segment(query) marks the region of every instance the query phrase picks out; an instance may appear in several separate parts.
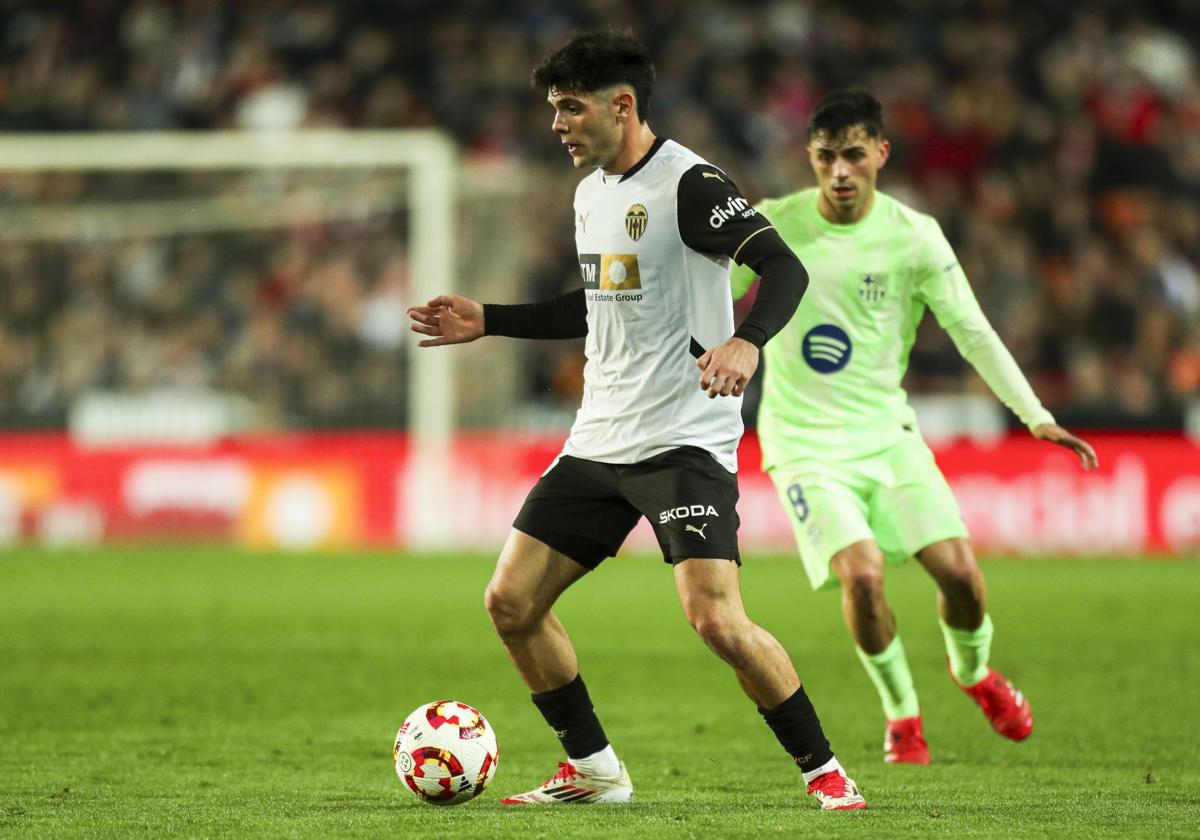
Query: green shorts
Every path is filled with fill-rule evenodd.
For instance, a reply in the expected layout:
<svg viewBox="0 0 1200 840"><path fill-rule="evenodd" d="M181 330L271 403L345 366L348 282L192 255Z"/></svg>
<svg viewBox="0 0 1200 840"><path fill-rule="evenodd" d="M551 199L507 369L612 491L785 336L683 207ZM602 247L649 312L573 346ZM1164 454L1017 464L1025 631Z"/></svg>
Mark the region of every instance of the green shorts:
<svg viewBox="0 0 1200 840"><path fill-rule="evenodd" d="M840 583L829 567L832 557L843 548L863 540L875 540L888 563L900 564L930 544L947 539L968 536L956 500L925 442L914 432L887 449L863 458L843 460L805 458L782 463L768 471L792 522L802 561L813 589L836 588Z"/></svg>

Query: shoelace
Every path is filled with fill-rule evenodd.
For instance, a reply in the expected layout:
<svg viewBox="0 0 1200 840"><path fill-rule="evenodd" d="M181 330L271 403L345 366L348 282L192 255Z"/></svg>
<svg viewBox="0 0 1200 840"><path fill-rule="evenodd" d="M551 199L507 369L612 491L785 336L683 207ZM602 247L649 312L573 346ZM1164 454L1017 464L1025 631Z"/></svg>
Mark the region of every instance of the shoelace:
<svg viewBox="0 0 1200 840"><path fill-rule="evenodd" d="M835 771L831 771L815 779L810 787L810 792L818 790L832 798L841 798L845 796L847 791L846 780L841 774Z"/></svg>
<svg viewBox="0 0 1200 840"><path fill-rule="evenodd" d="M1011 682L1002 678L998 678L992 683L993 691L983 694L987 709L991 713L999 713L1010 706L1020 706L1021 700L1019 693Z"/></svg>
<svg viewBox="0 0 1200 840"><path fill-rule="evenodd" d="M991 717L1004 705L1004 682L1001 678L997 677L988 680L969 690L970 693L987 716Z"/></svg>
<svg viewBox="0 0 1200 840"><path fill-rule="evenodd" d="M569 762L560 762L558 765L558 770L554 776L549 780L550 782L561 781L570 781L582 774Z"/></svg>

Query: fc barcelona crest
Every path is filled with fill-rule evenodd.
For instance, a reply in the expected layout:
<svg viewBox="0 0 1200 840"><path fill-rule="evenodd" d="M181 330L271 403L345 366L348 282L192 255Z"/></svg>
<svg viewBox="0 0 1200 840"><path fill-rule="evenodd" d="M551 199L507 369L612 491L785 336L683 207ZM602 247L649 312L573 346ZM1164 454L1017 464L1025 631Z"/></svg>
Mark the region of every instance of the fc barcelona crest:
<svg viewBox="0 0 1200 840"><path fill-rule="evenodd" d="M628 209L625 219L625 224L627 232L633 241L637 241L641 238L645 231L648 223L648 216L646 208L640 204L634 204Z"/></svg>
<svg viewBox="0 0 1200 840"><path fill-rule="evenodd" d="M871 273L861 275L858 293L861 299L866 303L870 304L877 303L883 300L887 292L888 275L884 273Z"/></svg>

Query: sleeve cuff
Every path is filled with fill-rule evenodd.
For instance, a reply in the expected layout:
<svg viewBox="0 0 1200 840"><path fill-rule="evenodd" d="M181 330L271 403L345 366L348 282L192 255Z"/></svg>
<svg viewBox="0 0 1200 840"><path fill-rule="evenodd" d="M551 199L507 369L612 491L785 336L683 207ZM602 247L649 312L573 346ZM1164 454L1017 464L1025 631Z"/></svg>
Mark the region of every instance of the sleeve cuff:
<svg viewBox="0 0 1200 840"><path fill-rule="evenodd" d="M497 309L497 304L483 303L484 319L484 335L489 336L499 334L495 331L495 327L500 319Z"/></svg>
<svg viewBox="0 0 1200 840"><path fill-rule="evenodd" d="M754 345L761 350L765 344L768 338L766 331L759 327L752 324L747 324L743 323L734 334L733 337L742 339L747 341Z"/></svg>

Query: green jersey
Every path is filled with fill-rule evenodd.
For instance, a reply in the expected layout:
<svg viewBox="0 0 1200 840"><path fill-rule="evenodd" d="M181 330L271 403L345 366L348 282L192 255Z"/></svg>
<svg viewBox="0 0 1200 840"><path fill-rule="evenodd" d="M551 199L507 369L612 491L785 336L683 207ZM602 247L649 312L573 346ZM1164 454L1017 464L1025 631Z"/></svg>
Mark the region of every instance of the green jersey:
<svg viewBox="0 0 1200 840"><path fill-rule="evenodd" d="M808 269L809 286L792 320L764 347L765 381L757 428L763 452L763 469L798 460L861 457L887 448L915 427L915 416L901 385L916 331L926 307L931 309L944 329L979 309L978 303L952 249L935 220L878 191L868 217L853 225L829 223L818 211L819 189L811 188L757 205ZM735 299L745 294L756 278L752 270L735 264L730 278Z"/></svg>

